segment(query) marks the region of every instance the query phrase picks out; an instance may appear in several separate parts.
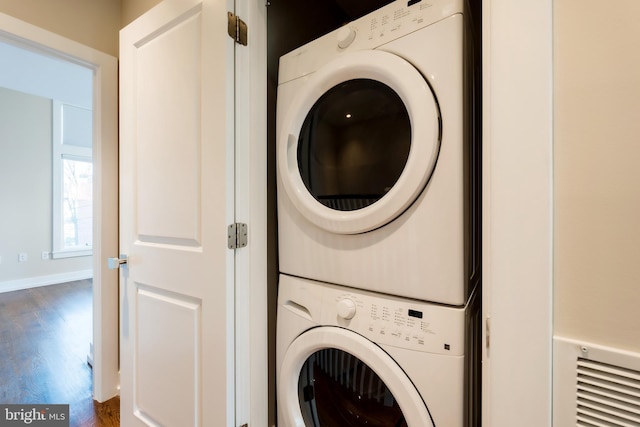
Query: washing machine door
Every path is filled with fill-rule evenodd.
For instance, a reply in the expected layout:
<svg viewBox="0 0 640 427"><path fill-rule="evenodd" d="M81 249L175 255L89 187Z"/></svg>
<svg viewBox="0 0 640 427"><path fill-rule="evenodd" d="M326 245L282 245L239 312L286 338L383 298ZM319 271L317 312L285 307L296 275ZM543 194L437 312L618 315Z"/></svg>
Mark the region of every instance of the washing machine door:
<svg viewBox="0 0 640 427"><path fill-rule="evenodd" d="M279 176L286 193L298 211L311 222L327 231L343 234L363 233L383 226L401 214L423 191L434 169L440 146L441 134L440 115L435 97L427 81L420 72L404 59L387 52L370 50L348 53L329 63L309 76L287 110L278 133L277 158Z"/></svg>
<svg viewBox="0 0 640 427"><path fill-rule="evenodd" d="M359 334L337 327L318 327L304 333L294 340L288 349L282 363L278 385L279 427L434 427L433 423L426 406L410 379L391 357L379 347Z"/></svg>

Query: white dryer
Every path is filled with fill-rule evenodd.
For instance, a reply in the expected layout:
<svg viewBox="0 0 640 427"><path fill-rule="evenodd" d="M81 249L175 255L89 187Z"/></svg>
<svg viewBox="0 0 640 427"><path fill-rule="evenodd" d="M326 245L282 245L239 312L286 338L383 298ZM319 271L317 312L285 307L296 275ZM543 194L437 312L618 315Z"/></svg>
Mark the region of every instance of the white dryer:
<svg viewBox="0 0 640 427"><path fill-rule="evenodd" d="M478 367L472 364L479 349L475 339L479 316L475 292L466 307L452 307L384 295L282 275L280 280L277 327L277 399L279 427L467 427L479 425L478 398Z"/></svg>
<svg viewBox="0 0 640 427"><path fill-rule="evenodd" d="M473 287L472 277L478 267L476 210L474 203L476 153L469 139L468 86L466 34L462 0L397 1L280 57L277 117L277 149L279 254L280 271L287 274L384 293L460 306L465 304Z"/></svg>

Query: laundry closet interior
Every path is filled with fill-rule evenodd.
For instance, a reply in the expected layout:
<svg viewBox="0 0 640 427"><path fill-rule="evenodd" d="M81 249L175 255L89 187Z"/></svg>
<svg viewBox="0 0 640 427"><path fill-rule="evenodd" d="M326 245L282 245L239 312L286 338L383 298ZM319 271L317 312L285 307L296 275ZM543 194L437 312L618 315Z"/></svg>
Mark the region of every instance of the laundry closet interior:
<svg viewBox="0 0 640 427"><path fill-rule="evenodd" d="M275 0L268 6L268 176L270 368L271 409L278 408L269 418L280 426L378 425L441 425L468 427L480 425L480 250L481 2L451 1L365 2L350 0L303 2ZM369 120L344 132L336 120L357 120L358 109L370 112ZM363 151L389 144L397 151L369 156ZM332 45L309 67L303 57L312 56L327 43ZM338 163L348 157L361 159L350 172ZM363 71L346 57L353 56L366 64ZM414 140L431 140L424 148L413 147ZM347 78L341 77L342 69L357 69ZM361 408L350 407L350 400L362 400ZM405 163L420 174L404 173ZM351 396L331 387L352 390ZM292 329L283 324L307 325ZM379 167L381 162L401 165ZM373 219L361 221L368 211ZM355 147L343 148L356 139ZM289 369L295 378L286 379Z"/></svg>

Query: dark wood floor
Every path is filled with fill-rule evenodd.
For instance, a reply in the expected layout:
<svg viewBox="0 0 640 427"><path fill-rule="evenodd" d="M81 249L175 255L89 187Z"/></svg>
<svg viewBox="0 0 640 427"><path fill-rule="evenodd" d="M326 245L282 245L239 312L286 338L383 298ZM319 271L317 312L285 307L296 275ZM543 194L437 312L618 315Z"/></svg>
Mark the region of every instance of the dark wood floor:
<svg viewBox="0 0 640 427"><path fill-rule="evenodd" d="M100 405L92 400L92 375L87 360L92 333L92 291L90 279L68 283L0 294L0 404L70 404L70 426L106 427L119 426L119 400L115 398Z"/></svg>

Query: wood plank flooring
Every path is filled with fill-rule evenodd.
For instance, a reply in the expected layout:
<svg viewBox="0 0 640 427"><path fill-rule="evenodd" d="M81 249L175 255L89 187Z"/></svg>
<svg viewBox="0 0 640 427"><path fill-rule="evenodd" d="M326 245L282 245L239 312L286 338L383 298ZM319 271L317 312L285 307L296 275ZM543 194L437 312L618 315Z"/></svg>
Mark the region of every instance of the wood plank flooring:
<svg viewBox="0 0 640 427"><path fill-rule="evenodd" d="M70 404L70 426L87 427L108 427L119 426L119 398L114 398L102 404L92 401L92 373L87 361L92 332L92 286L91 279L0 294L0 404Z"/></svg>

